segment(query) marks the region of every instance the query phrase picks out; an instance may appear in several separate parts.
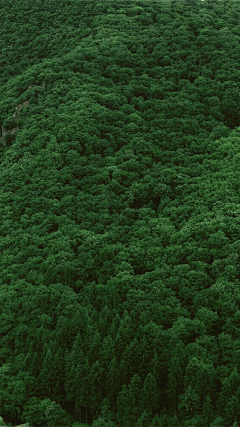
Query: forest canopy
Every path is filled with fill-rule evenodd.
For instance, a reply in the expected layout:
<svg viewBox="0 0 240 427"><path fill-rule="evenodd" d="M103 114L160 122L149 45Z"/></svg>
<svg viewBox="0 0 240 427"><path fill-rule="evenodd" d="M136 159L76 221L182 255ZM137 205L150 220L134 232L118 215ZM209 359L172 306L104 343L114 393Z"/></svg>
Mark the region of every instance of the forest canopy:
<svg viewBox="0 0 240 427"><path fill-rule="evenodd" d="M7 425L94 427L237 427L240 422L240 166L240 2L232 0L179 1L147 0L0 0L2 18L0 29L0 290L0 414Z"/></svg>

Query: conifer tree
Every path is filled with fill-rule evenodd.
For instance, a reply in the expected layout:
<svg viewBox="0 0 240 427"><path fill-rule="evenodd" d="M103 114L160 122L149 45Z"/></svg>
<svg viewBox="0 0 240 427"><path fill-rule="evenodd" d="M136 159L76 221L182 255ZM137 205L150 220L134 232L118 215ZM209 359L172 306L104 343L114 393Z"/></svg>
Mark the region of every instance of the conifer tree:
<svg viewBox="0 0 240 427"><path fill-rule="evenodd" d="M153 374L149 373L146 378L143 385L142 392L142 407L143 411L145 410L150 414L152 415L156 413L159 407L159 399L160 401L159 388L157 382Z"/></svg>

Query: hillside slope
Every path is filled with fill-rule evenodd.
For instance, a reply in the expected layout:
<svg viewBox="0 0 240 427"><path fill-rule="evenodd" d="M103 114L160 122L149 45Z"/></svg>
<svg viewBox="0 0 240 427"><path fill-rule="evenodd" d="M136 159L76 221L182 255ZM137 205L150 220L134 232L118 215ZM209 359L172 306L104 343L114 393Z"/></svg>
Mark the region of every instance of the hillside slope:
<svg viewBox="0 0 240 427"><path fill-rule="evenodd" d="M0 0L4 19L1 27L0 126L2 131L0 149L0 246L1 333L0 350L0 413L6 422L39 426L74 426L84 423L97 427L170 426L236 426L240 421L239 399L240 395L240 334L239 330L240 306L240 242L239 238L240 126L239 62L240 54L240 8L237 2L205 1L180 2L105 0L99 2L81 0L14 2Z"/></svg>

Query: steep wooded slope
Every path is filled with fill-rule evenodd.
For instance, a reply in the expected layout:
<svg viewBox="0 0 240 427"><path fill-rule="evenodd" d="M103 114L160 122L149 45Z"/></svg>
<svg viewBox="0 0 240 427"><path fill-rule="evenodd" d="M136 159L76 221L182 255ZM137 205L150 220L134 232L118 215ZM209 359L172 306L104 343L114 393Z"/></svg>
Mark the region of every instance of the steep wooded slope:
<svg viewBox="0 0 240 427"><path fill-rule="evenodd" d="M228 426L240 421L238 405L240 391L239 276L239 179L240 117L239 106L240 10L237 2L187 2L109 1L70 1L0 2L4 17L1 33L0 125L2 129L0 174L1 256L0 260L1 318L0 382L1 414L7 422L27 422L35 426L67 426L82 422L111 426Z"/></svg>

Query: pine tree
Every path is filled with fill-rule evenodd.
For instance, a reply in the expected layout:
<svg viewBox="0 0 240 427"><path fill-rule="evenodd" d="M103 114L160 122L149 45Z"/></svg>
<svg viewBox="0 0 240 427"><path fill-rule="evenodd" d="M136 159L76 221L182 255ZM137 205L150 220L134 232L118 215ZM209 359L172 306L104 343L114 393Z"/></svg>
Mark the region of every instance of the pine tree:
<svg viewBox="0 0 240 427"><path fill-rule="evenodd" d="M142 394L142 403L141 401L143 411L145 410L150 414L152 415L156 413L159 407L159 398L160 400L159 388L157 384L157 382L153 374L149 373L146 378L143 385Z"/></svg>
<svg viewBox="0 0 240 427"><path fill-rule="evenodd" d="M41 381L41 386L45 388L48 396L49 396L53 393L54 387L54 380L55 372L54 357L51 348L46 344L45 343L43 350L44 359L43 360L41 372L39 377L40 383Z"/></svg>
<svg viewBox="0 0 240 427"><path fill-rule="evenodd" d="M90 386L90 399L91 413L94 418L98 415L100 406L104 395L103 396L104 385L103 376L104 370L101 366L98 360L92 365L92 366L88 375L88 378Z"/></svg>
<svg viewBox="0 0 240 427"><path fill-rule="evenodd" d="M140 377L138 375L134 375L129 385L128 386L124 385L121 391L118 396L117 403L117 409L118 407L117 415L120 423L121 423L127 427L136 424L137 420L141 413L141 399L140 401L141 395L141 389L142 385Z"/></svg>
<svg viewBox="0 0 240 427"><path fill-rule="evenodd" d="M180 394L178 408L181 418L181 419L186 420L190 419L195 415L199 414L200 412L200 397L194 389L189 385L186 390L181 396Z"/></svg>
<svg viewBox="0 0 240 427"><path fill-rule="evenodd" d="M146 427L150 426L150 422L152 417L151 416L147 411L148 410L144 410L140 417L138 418L137 422L136 427Z"/></svg>
<svg viewBox="0 0 240 427"><path fill-rule="evenodd" d="M227 425L231 425L236 422L237 423L239 423L240 421L240 416L239 401L237 397L233 395L226 403L226 404L225 408L221 408L224 410L224 420Z"/></svg>
<svg viewBox="0 0 240 427"><path fill-rule="evenodd" d="M167 392L171 410L176 413L177 407L178 398L183 386L183 373L180 361L180 357L178 356L173 356L170 361L168 373L168 375Z"/></svg>
<svg viewBox="0 0 240 427"><path fill-rule="evenodd" d="M208 394L207 396L204 403L203 404L202 416L204 421L206 425L210 425L210 424L213 419L214 412L213 410L213 406L211 402L211 399Z"/></svg>
<svg viewBox="0 0 240 427"><path fill-rule="evenodd" d="M116 403L116 399L117 395L121 388L121 378L119 370L119 365L116 359L116 357L115 357L111 359L106 376L106 389L107 395L111 404L112 411L115 412Z"/></svg>
<svg viewBox="0 0 240 427"><path fill-rule="evenodd" d="M91 383L89 377L89 373L90 369L87 357L86 357L82 351L82 356L77 366L72 369L72 374L74 375L73 384L75 407L75 413L78 414L78 418L80 421L88 423L90 414L91 396L90 391Z"/></svg>
<svg viewBox="0 0 240 427"><path fill-rule="evenodd" d="M230 374L229 377L224 378L221 391L219 395L218 403L218 407L221 412L231 400L232 397L236 395L239 389L240 383L240 377L236 367L234 367L234 368Z"/></svg>
<svg viewBox="0 0 240 427"><path fill-rule="evenodd" d="M65 375L65 353L64 351L60 346L54 355L54 375L55 379L54 384L54 390L52 396L54 398L58 400L59 401L64 401L64 397L65 393L64 389Z"/></svg>
<svg viewBox="0 0 240 427"><path fill-rule="evenodd" d="M61 408L59 404L58 404L54 401L50 401L45 410L46 423L47 427L58 427L66 426L66 427L70 425L72 421L72 417L65 411Z"/></svg>
<svg viewBox="0 0 240 427"><path fill-rule="evenodd" d="M207 395L211 396L214 392L214 380L216 376L215 368L212 363L205 363L201 360L197 358L193 357L188 364L186 368L185 379L185 386L190 384L193 388L198 394L201 400L205 400Z"/></svg>

